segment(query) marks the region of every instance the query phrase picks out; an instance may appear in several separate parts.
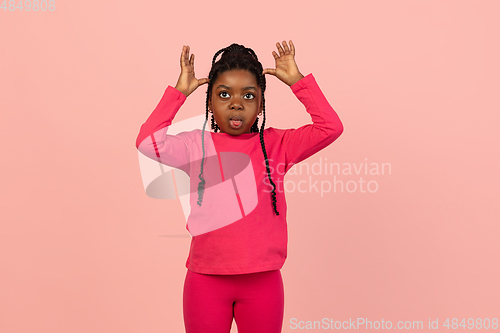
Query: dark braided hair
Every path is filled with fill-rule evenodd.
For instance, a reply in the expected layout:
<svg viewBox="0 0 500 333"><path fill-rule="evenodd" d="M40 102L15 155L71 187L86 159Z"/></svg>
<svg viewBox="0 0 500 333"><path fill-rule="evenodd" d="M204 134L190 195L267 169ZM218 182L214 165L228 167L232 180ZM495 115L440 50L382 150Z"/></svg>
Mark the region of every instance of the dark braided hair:
<svg viewBox="0 0 500 333"><path fill-rule="evenodd" d="M265 114L265 103L264 92L266 88L266 77L262 74L263 70L262 64L258 60L257 56L253 50L238 44L234 43L229 46L220 50L214 55L210 72L208 77L209 81L207 90L206 105L206 117L202 131L202 143L203 157L201 162L200 181L198 187L198 200L197 204L201 207L204 191L205 181L202 175L205 156L204 139L204 133L208 117L208 103L211 96L212 88L219 75L227 71L238 69L246 70L254 75L258 84L260 84L262 93L263 117L263 121L260 130L258 128L258 117L250 129L251 133L259 133L261 145L265 160L268 178L273 187L271 195L275 214L279 215L276 205L276 187L271 178L269 164L263 136L266 117ZM211 128L216 132L221 128L216 124L212 114L211 121ZM223 53L220 60L216 62L215 60L220 53Z"/></svg>

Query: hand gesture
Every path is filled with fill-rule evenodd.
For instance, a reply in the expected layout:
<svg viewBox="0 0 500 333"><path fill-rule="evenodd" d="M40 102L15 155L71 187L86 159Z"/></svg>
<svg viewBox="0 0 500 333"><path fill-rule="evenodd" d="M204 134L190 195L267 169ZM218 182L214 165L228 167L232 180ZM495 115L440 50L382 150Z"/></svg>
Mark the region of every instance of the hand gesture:
<svg viewBox="0 0 500 333"><path fill-rule="evenodd" d="M295 48L293 43L290 39L290 49L285 41L283 41L283 47L278 43L276 43L279 52L279 56L274 50L272 53L276 63L276 69L268 68L264 69L262 74L270 74L275 76L279 79L285 83L290 86L292 85L304 77L299 71L294 59L295 53Z"/></svg>
<svg viewBox="0 0 500 333"><path fill-rule="evenodd" d="M209 82L208 78L196 79L194 69L194 55L193 53L189 59L190 46L183 46L180 59L181 72L175 88L182 92L186 97L188 96L201 85Z"/></svg>

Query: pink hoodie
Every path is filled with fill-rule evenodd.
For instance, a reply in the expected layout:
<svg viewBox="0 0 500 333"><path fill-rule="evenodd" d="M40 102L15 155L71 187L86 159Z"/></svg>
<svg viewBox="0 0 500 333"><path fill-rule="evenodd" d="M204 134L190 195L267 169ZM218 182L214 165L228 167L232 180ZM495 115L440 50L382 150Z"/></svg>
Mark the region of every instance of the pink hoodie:
<svg viewBox="0 0 500 333"><path fill-rule="evenodd" d="M207 122L204 138L205 158L203 168L203 177L206 182L201 207L198 203L198 187L203 152L201 139L202 131L198 129L173 135L166 134L168 127L186 99L185 95L169 85L160 102L141 128L135 145L141 153L162 163L183 170L190 178L190 195L191 211L186 226L192 236L190 252L185 266L191 271L207 274L241 274L281 269L287 256L287 244L286 203L283 188L284 174L295 164L309 157L329 145L339 137L343 131L342 122L321 91L311 73L290 87L292 91L304 105L313 122L296 129L278 129L270 127L264 130L264 139L272 180L276 186L276 203L279 216L275 215L271 196L272 186L269 181L259 133L247 133L235 136L225 133L208 132L211 121Z"/></svg>

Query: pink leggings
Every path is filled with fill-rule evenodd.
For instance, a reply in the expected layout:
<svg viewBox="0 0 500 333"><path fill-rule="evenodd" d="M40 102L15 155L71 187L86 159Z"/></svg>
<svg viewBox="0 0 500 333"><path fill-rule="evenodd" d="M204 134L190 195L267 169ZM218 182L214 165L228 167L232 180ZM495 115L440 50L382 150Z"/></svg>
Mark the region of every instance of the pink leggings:
<svg viewBox="0 0 500 333"><path fill-rule="evenodd" d="M275 270L255 273L232 275L212 275L196 273L188 270L185 278L183 298L183 310L186 333L229 333L232 325L233 316L236 322L238 333L281 333L284 311L284 288L280 270Z"/></svg>

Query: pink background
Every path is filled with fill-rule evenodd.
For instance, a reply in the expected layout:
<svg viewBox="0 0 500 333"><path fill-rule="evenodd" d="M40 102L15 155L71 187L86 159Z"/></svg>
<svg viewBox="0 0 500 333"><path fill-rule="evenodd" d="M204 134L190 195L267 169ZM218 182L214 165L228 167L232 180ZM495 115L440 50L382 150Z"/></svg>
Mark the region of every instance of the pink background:
<svg viewBox="0 0 500 333"><path fill-rule="evenodd" d="M304 75L312 72L346 129L338 141L302 163L324 162L392 164L391 174L362 176L379 184L376 192L287 193L289 234L288 260L282 270L285 288L285 315L282 332L292 332L290 319L310 321L326 318L343 321L362 317L372 321L422 321L427 330L429 318L439 321L441 331L446 318L500 318L499 211L497 207L500 187L498 148L500 53L499 1L298 1L206 2L58 1L53 12L0 11L0 93L2 162L1 166L0 293L0 332L183 332L182 290L190 241L179 201L147 198L142 184L135 141L139 128L156 106L168 84L175 86L180 71L179 56L183 45L190 45L195 55L196 77L207 77L214 53L235 41L253 49L265 67L274 67L275 42L292 39L296 47L296 63ZM267 76L266 107L268 127L291 128L310 123L310 118L289 88L275 77ZM206 85L192 93L178 114L177 121L204 113ZM332 180L332 175L316 175L315 180ZM287 178L296 182L309 176L292 175ZM340 176L336 179L357 180L359 175Z"/></svg>

